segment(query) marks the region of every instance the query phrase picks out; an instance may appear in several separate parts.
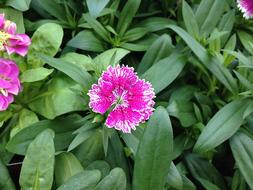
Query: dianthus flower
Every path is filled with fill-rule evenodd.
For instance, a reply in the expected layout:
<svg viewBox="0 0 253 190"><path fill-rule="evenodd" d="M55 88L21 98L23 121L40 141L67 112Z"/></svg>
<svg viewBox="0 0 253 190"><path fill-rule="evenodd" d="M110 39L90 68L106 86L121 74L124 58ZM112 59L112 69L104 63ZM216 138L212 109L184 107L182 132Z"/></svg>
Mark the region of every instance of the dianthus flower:
<svg viewBox="0 0 253 190"><path fill-rule="evenodd" d="M21 88L19 78L19 69L18 67L13 61L1 58L0 59L0 111L6 110L8 108L9 104L13 102L14 100L14 95L17 95L19 92Z"/></svg>
<svg viewBox="0 0 253 190"><path fill-rule="evenodd" d="M24 56L27 54L28 48L31 43L31 41L29 37L25 34L16 34L16 25L15 23L5 19L5 18L4 14L0 14L0 51L7 51L8 54L16 53L22 56Z"/></svg>
<svg viewBox="0 0 253 190"><path fill-rule="evenodd" d="M238 6L240 10L244 13L243 16L247 19L252 18L253 16L253 0L238 0L237 3L238 1Z"/></svg>
<svg viewBox="0 0 253 190"><path fill-rule="evenodd" d="M130 133L132 128L134 131L138 125L143 122L149 119L154 109L154 103L153 99L155 96L154 90L149 82L139 79L135 72L134 73L134 68L126 66L121 66L117 65L119 66L113 67L109 66L107 70L103 72L102 77L98 80L98 84L93 84L91 89L88 94L90 98L89 106L94 112L102 114L108 112L108 116L106 120L105 125L110 128L114 128L122 131L126 133Z"/></svg>

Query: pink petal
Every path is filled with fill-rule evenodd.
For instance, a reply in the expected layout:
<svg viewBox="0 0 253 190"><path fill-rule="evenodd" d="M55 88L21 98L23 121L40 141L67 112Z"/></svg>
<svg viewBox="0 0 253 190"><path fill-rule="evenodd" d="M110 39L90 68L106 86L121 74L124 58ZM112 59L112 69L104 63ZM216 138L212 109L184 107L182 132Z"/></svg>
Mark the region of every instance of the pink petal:
<svg viewBox="0 0 253 190"><path fill-rule="evenodd" d="M238 1L238 6L240 10L244 13L243 16L247 19L251 18L252 16L253 18L253 1L251 0L238 0L237 3Z"/></svg>
<svg viewBox="0 0 253 190"><path fill-rule="evenodd" d="M0 111L3 111L7 109L10 103L11 103L15 100L14 99L13 95L10 94L6 97L0 94Z"/></svg>
<svg viewBox="0 0 253 190"><path fill-rule="evenodd" d="M94 112L103 114L107 112L110 112L106 121L106 125L110 128L114 128L121 131L128 133L142 122L146 121L150 116L153 112L153 110L155 94L151 84L143 80L139 79L135 72L133 68L126 66L121 66L117 65L119 66L113 67L109 66L107 70L103 72L102 77L98 80L98 84L94 84L88 94L90 98L89 106Z"/></svg>

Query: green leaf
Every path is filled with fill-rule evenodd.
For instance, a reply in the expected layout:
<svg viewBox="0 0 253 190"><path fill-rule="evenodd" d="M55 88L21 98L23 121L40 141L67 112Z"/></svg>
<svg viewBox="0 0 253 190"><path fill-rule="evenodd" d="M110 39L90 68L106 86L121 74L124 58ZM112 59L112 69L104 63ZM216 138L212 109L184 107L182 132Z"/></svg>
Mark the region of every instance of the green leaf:
<svg viewBox="0 0 253 190"><path fill-rule="evenodd" d="M121 137L124 141L128 148L130 149L134 156L135 156L138 148L139 142L139 138L134 135L134 133L138 131L142 131L143 133L143 129L139 127L137 128L136 128L135 132L130 134L121 133Z"/></svg>
<svg viewBox="0 0 253 190"><path fill-rule="evenodd" d="M183 186L183 180L179 172L173 162L171 162L171 165L167 176L167 180L166 181L169 186L174 188L178 190L182 190Z"/></svg>
<svg viewBox="0 0 253 190"><path fill-rule="evenodd" d="M101 52L105 50L104 45L101 40L98 39L91 31L85 30L80 32L73 38L67 43L67 47L68 46L84 50L89 51Z"/></svg>
<svg viewBox="0 0 253 190"><path fill-rule="evenodd" d="M206 190L219 190L221 189L209 181L205 179L201 178L198 178L198 180Z"/></svg>
<svg viewBox="0 0 253 190"><path fill-rule="evenodd" d="M0 175L1 173L0 178L0 189L7 190L16 190L15 186L9 174L8 170L0 158Z"/></svg>
<svg viewBox="0 0 253 190"><path fill-rule="evenodd" d="M106 157L106 161L109 163L112 168L117 167L119 167L123 169L127 177L128 181L130 180L130 173L129 169L128 161L125 155L124 146L118 134L114 131L113 130L113 134L110 137L108 143L108 149Z"/></svg>
<svg viewBox="0 0 253 190"><path fill-rule="evenodd" d="M67 75L82 86L87 88L92 82L92 78L90 74L82 67L76 64L62 60L63 59L58 59L43 55L39 55L42 59L43 60L51 66Z"/></svg>
<svg viewBox="0 0 253 190"><path fill-rule="evenodd" d="M187 127L191 126L197 122L196 115L195 117L193 103L189 101L181 100L175 100L171 102L167 108L170 115L175 117L179 119L181 124L183 127Z"/></svg>
<svg viewBox="0 0 253 190"><path fill-rule="evenodd" d="M226 1L214 0L202 0L196 12L196 17L198 21L199 26L201 26L201 30L200 28L201 34L205 34L207 35L211 33L213 31L220 20L221 17L224 11L224 8L226 4Z"/></svg>
<svg viewBox="0 0 253 190"><path fill-rule="evenodd" d="M25 128L39 121L39 120L36 114L33 112L25 108L23 109L19 112L19 117L17 123L12 129L10 135L12 137L14 136L19 132Z"/></svg>
<svg viewBox="0 0 253 190"><path fill-rule="evenodd" d="M101 160L97 160L93 162L86 167L86 170L95 170L95 169L100 171L102 176L102 178L103 178L108 175L111 169L109 164L105 161Z"/></svg>
<svg viewBox="0 0 253 190"><path fill-rule="evenodd" d="M7 0L6 5L10 6L18 10L23 11L24 11L28 10L31 2L31 0Z"/></svg>
<svg viewBox="0 0 253 190"><path fill-rule="evenodd" d="M206 152L216 147L231 137L239 128L243 123L244 121L243 116L248 104L246 100L236 100L226 105L215 114L208 123L207 125L201 133L195 145L194 150L197 152Z"/></svg>
<svg viewBox="0 0 253 190"><path fill-rule="evenodd" d="M73 131L80 127L83 123L85 119L79 119L76 117L70 116L65 118L53 120L43 120L35 123L25 128L18 133L10 140L6 146L7 150L11 152L22 155L25 155L27 148L32 141L33 141L36 136L44 130L49 128L55 131L55 136L54 140L55 142L55 146L57 151L62 150L68 147L70 142L73 140L74 136L72 135Z"/></svg>
<svg viewBox="0 0 253 190"><path fill-rule="evenodd" d="M73 152L80 161L84 168L95 160L104 159L103 143L101 131L97 130L96 133L95 133L80 145L75 149L74 148Z"/></svg>
<svg viewBox="0 0 253 190"><path fill-rule="evenodd" d="M238 169L237 169L234 174L232 181L231 188L231 190L245 190L248 188L246 188L247 186L244 178Z"/></svg>
<svg viewBox="0 0 253 190"><path fill-rule="evenodd" d="M133 190L162 190L165 184L165 178L168 173L170 166L172 158L173 152L173 134L171 125L169 117L166 109L162 107L158 107L153 114L150 119L145 130L142 138L139 145L135 160L133 179Z"/></svg>
<svg viewBox="0 0 253 190"><path fill-rule="evenodd" d="M188 3L184 0L183 3L183 7L182 11L184 22L185 25L187 30L193 37L198 38L199 36L199 29L197 21L195 15L192 10Z"/></svg>
<svg viewBox="0 0 253 190"><path fill-rule="evenodd" d="M62 42L63 36L63 30L61 26L57 24L52 23L48 23L41 26L37 29L33 35L31 44L28 51L27 60L29 64L33 65L34 68L42 66L44 63L38 56L38 54L44 54L50 56L54 56L58 51Z"/></svg>
<svg viewBox="0 0 253 190"><path fill-rule="evenodd" d="M124 172L121 168L115 168L108 174L110 175L105 176L94 189L95 190L125 190L126 188L126 176Z"/></svg>
<svg viewBox="0 0 253 190"><path fill-rule="evenodd" d="M24 23L23 19L23 15L22 12L16 10L11 8L0 8L0 12L5 14L5 18L12 21L13 22L15 22L17 26L17 33L25 33ZM16 0L18 1L20 0Z"/></svg>
<svg viewBox="0 0 253 190"><path fill-rule="evenodd" d="M226 189L226 187L222 177L216 168L207 160L196 154L190 154L186 156L186 164L194 178L198 180L201 179L207 180L216 185L221 189Z"/></svg>
<svg viewBox="0 0 253 190"><path fill-rule="evenodd" d="M148 32L149 31L145 28L139 27L135 28L134 28L127 31L122 39L122 41L126 41L128 42L137 40L141 38L147 34Z"/></svg>
<svg viewBox="0 0 253 190"><path fill-rule="evenodd" d="M30 69L23 72L20 77L21 82L34 82L39 81L44 79L51 74L54 70L52 69L48 69L41 67L34 69Z"/></svg>
<svg viewBox="0 0 253 190"><path fill-rule="evenodd" d="M169 56L171 54L173 47L172 43L171 38L169 35L165 34L157 38L157 39L149 48L144 55L140 63L139 63L137 71L139 75L142 74L153 65L155 64L162 59ZM156 50L160 49L159 50L159 51Z"/></svg>
<svg viewBox="0 0 253 190"><path fill-rule="evenodd" d="M98 17L101 12L109 2L109 0L86 0L89 11L90 14L95 17Z"/></svg>
<svg viewBox="0 0 253 190"><path fill-rule="evenodd" d="M73 176L58 188L56 189L59 190L68 190L72 189L79 190L89 190L94 189L94 188L97 184L99 181L101 177L101 174L99 170L86 170L88 171L84 171Z"/></svg>
<svg viewBox="0 0 253 190"><path fill-rule="evenodd" d="M150 34L136 41L132 42L124 42L120 44L120 47L133 51L146 51L150 46L157 38L158 36L154 34Z"/></svg>
<svg viewBox="0 0 253 190"><path fill-rule="evenodd" d="M217 57L213 56L211 56L203 46L195 40L186 32L181 28L177 26L171 25L167 26L175 31L185 42L194 53L199 59L206 68L229 90L234 94L237 94L237 85L236 81L231 74L229 70L222 65Z"/></svg>
<svg viewBox="0 0 253 190"><path fill-rule="evenodd" d="M81 54L73 52L71 52L64 54L61 58L61 60L63 60L67 62L69 62L73 64L77 65L81 67L87 71L92 71L94 70L92 61L93 61L91 57L83 55L84 54Z"/></svg>
<svg viewBox="0 0 253 190"><path fill-rule="evenodd" d="M123 9L120 14L118 23L117 27L117 31L120 36L123 36L131 23L134 17L137 12L141 2L141 0L128 0L125 5Z"/></svg>
<svg viewBox="0 0 253 190"><path fill-rule="evenodd" d="M35 189L46 190L50 190L52 186L53 180L54 162L55 158L54 157L55 151L53 139L54 137L54 133L51 129L46 129L46 130L40 133L29 146L24 160L22 166L19 183L20 182L21 189L30 189L37 190Z"/></svg>
<svg viewBox="0 0 253 190"><path fill-rule="evenodd" d="M243 45L246 50L252 55L253 53L253 39L252 35L246 32L242 31L238 31L238 34L239 38Z"/></svg>
<svg viewBox="0 0 253 190"><path fill-rule="evenodd" d="M67 20L68 20L66 12L64 6L63 6L56 0L32 0L32 5L35 10L40 13L42 11L44 11L47 16L49 15L47 14L51 15L64 22Z"/></svg>
<svg viewBox="0 0 253 190"><path fill-rule="evenodd" d="M75 175L83 171L84 170L78 159L71 153L64 152L56 156L55 163L55 182L57 187L61 185L67 181L70 177Z"/></svg>
<svg viewBox="0 0 253 190"><path fill-rule="evenodd" d="M137 24L137 27L142 27L146 28L149 32L154 32L165 29L169 26L167 25L175 24L175 22L174 21L167 18L161 17L151 17L149 18L148 18L144 20Z"/></svg>
<svg viewBox="0 0 253 190"><path fill-rule="evenodd" d="M104 28L102 24L101 24L94 18L88 14L83 14L84 19L85 19L91 28L95 31L98 36L99 36L104 40L108 42L110 42L110 36L108 31Z"/></svg>
<svg viewBox="0 0 253 190"><path fill-rule="evenodd" d="M251 137L244 133L240 131L238 131L230 140L230 144L234 158L235 158L237 166L238 166L240 171L247 183L250 187L252 190L253 186L253 180L252 182L253 176L253 152L252 148L253 144L253 140Z"/></svg>
<svg viewBox="0 0 253 190"><path fill-rule="evenodd" d="M83 131L79 133L78 133L69 146L67 151L69 152L70 151L74 149L90 137L95 133L95 130L91 129Z"/></svg>
<svg viewBox="0 0 253 190"><path fill-rule="evenodd" d="M42 90L38 95L34 97L30 100L28 105L31 110L49 119L53 119L58 116L69 112L76 111L80 111L85 109L86 102L82 94L81 95L82 89L82 88L71 79L67 77L63 76L55 76Z"/></svg>
<svg viewBox="0 0 253 190"><path fill-rule="evenodd" d="M227 12L222 18L218 26L218 30L221 31L225 31L228 33L221 37L222 46L223 45L224 45L230 36L230 34L233 28L235 21L235 10L231 10Z"/></svg>
<svg viewBox="0 0 253 190"><path fill-rule="evenodd" d="M120 60L124 58L126 55L130 53L130 51L120 48L115 48L105 51L94 58L94 60L93 60L96 65L97 68L100 68L100 72L106 70L109 65L116 66L118 63L119 65Z"/></svg>
<svg viewBox="0 0 253 190"><path fill-rule="evenodd" d="M150 82L151 82L152 85L156 93L157 94L164 89L176 79L176 78L181 72L185 64L185 60L183 56L177 53L175 53L161 60L148 69L141 77L142 78Z"/></svg>

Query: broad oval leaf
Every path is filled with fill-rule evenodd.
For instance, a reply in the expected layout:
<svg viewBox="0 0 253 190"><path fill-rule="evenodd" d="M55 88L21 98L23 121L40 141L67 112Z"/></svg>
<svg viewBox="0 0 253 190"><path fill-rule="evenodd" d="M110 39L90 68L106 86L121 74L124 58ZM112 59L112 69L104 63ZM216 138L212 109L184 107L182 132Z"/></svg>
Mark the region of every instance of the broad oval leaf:
<svg viewBox="0 0 253 190"><path fill-rule="evenodd" d="M22 190L26 190L28 189L35 190L39 189L40 190L50 190L53 182L54 161L54 157L55 151L53 137L54 139L54 133L51 129L46 129L46 130L40 133L29 146L24 160L23 163L20 176L20 185Z"/></svg>
<svg viewBox="0 0 253 190"><path fill-rule="evenodd" d="M76 175L76 174L81 172L84 170L80 162L79 161L72 153L68 152L64 152L56 156L55 163L55 182L57 187L61 185L67 181L71 176Z"/></svg>
<svg viewBox="0 0 253 190"><path fill-rule="evenodd" d="M0 158L0 175L1 173L0 178L0 189L7 190L14 190L16 189L14 184L9 174L8 170Z"/></svg>
<svg viewBox="0 0 253 190"><path fill-rule="evenodd" d="M22 83L23 82L34 82L39 81L44 79L51 74L54 70L52 69L47 69L42 67L38 67L40 68L31 69L24 71L20 77Z"/></svg>
<svg viewBox="0 0 253 190"><path fill-rule="evenodd" d="M172 158L173 154L173 134L169 116L165 108L161 107L158 107L150 119L145 130L142 138L139 145L135 159L134 171L133 178L133 190L162 190L165 184L165 178L169 171Z"/></svg>
<svg viewBox="0 0 253 190"><path fill-rule="evenodd" d="M63 76L58 75L60 76L54 76L54 77L42 90L39 94L31 99L28 105L30 109L39 114L49 119L53 119L56 117L69 112L75 111L79 111L87 109L85 106L86 105L85 98L81 95L82 90L81 86L76 83L71 79L69 77L62 75Z"/></svg>
<svg viewBox="0 0 253 190"><path fill-rule="evenodd" d="M35 123L25 128L13 137L9 141L6 146L7 150L13 153L19 154L21 155L25 155L26 153L27 148L29 145L39 133L46 129L51 129L56 132L55 133L55 138L54 138L56 150L58 151L68 147L70 142L73 140L74 136L72 135L73 131L80 127L83 124L84 120L76 117L70 116L69 117L52 120L43 120Z"/></svg>
<svg viewBox="0 0 253 190"><path fill-rule="evenodd" d="M127 184L126 180L126 176L124 172L121 168L115 168L108 174L110 175L105 176L94 189L95 190L125 190L126 188L126 184Z"/></svg>
<svg viewBox="0 0 253 190"><path fill-rule="evenodd" d="M33 65L34 68L37 67L41 66L45 63L38 57L38 54L44 54L50 56L54 56L58 51L62 42L63 36L63 30L61 26L57 24L53 23L48 23L41 26L37 29L33 35L31 44L28 51L27 60L29 64Z"/></svg>
<svg viewBox="0 0 253 190"><path fill-rule="evenodd" d="M195 145L194 150L197 152L206 152L216 147L231 137L239 128L243 123L244 121L243 116L245 111L247 107L247 100L236 100L226 105L215 114L204 129L198 139Z"/></svg>
<svg viewBox="0 0 253 190"><path fill-rule="evenodd" d="M21 11L25 11L28 10L31 2L31 0L7 0L6 4L16 9Z"/></svg>
<svg viewBox="0 0 253 190"><path fill-rule="evenodd" d="M88 171L84 171L73 176L58 188L56 189L59 190L69 190L73 189L78 190L83 190L94 189L94 188L97 184L99 181L101 177L101 174L99 170L86 170Z"/></svg>
<svg viewBox="0 0 253 190"><path fill-rule="evenodd" d="M105 161L103 160L97 160L88 165L85 169L88 170L99 170L101 173L101 177L103 178L109 174L111 169L110 165Z"/></svg>

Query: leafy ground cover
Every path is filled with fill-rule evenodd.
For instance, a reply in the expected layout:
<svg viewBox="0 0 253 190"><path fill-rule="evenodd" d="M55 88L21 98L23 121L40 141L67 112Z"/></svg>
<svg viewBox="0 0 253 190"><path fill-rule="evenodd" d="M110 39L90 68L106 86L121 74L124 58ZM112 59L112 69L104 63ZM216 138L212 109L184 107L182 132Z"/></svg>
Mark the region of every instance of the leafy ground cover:
<svg viewBox="0 0 253 190"><path fill-rule="evenodd" d="M86 0L0 0L0 55L0 189L7 190L21 189L26 190L122 190L126 189L141 190L193 190L197 189L218 190L242 190L253 189L253 75L252 68L253 42L252 1L248 0Z"/></svg>

